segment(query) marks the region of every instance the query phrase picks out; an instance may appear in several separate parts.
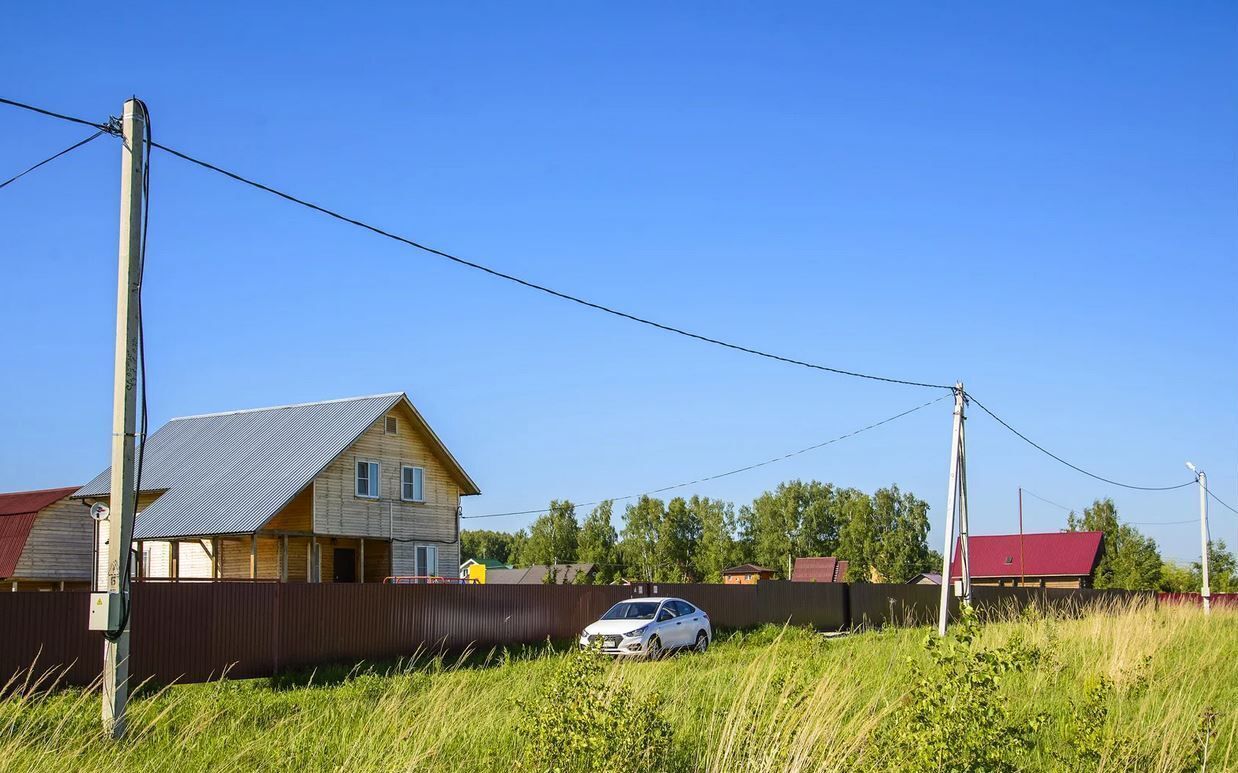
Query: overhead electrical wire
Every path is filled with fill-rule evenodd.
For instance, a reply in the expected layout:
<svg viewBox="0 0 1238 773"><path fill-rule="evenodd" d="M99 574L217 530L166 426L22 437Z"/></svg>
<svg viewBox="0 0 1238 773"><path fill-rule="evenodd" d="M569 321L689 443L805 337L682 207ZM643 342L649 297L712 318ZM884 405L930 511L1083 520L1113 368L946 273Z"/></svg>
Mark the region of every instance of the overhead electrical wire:
<svg viewBox="0 0 1238 773"><path fill-rule="evenodd" d="M952 386L881 376L833 367L777 354L715 338L623 311L536 283L438 249L300 198L158 143L153 143L155 147L184 160L265 192L392 240L490 275L554 297L660 330L733 350L789 364L861 379L926 388L953 389Z"/></svg>
<svg viewBox="0 0 1238 773"><path fill-rule="evenodd" d="M889 423L941 401L951 395L944 395L940 397L840 436L776 457L725 472L703 477L697 479L631 495L606 498L588 502L574 503L574 505L584 507L596 505L606 501L622 501L647 496L714 480L748 471L794 457L838 442ZM548 508L543 507L539 509L461 516L462 519L496 518L500 517L546 513Z"/></svg>
<svg viewBox="0 0 1238 773"><path fill-rule="evenodd" d="M1041 496L1033 492L1026 488L1022 488L1022 492L1036 499L1065 511L1070 512L1074 512L1074 509L1062 505Z"/></svg>
<svg viewBox="0 0 1238 773"><path fill-rule="evenodd" d="M968 391L965 396L978 407L1005 428L1034 448L1064 465L1094 479L1116 486L1133 490L1152 491L1165 491L1177 489L1196 484L1194 479L1183 483L1165 486L1147 486L1124 483L1101 476L1076 465L1053 453L1016 429L989 409Z"/></svg>
<svg viewBox="0 0 1238 773"><path fill-rule="evenodd" d="M545 286L426 245L269 186L167 146L150 140L149 145L191 163L267 193L386 238L493 276L554 297L660 330L725 348L793 365L855 378L909 386L956 391L954 386L889 377L838 368L780 355L697 333L626 312ZM1036 449L1060 463L1096 480L1127 489L1146 491L1168 491L1192 485L1195 481L1166 486L1148 486L1125 483L1098 475L1068 461L1035 442L998 416L968 392L964 396L1009 431ZM0 97L0 104L6 104L56 118L93 127L112 134L118 133L115 120L101 124ZM1238 510L1212 495L1220 503L1238 515ZM502 513L466 518L498 517Z"/></svg>
<svg viewBox="0 0 1238 773"><path fill-rule="evenodd" d="M0 183L0 189L4 188L27 174L64 155L85 145L105 133L102 129L88 137L58 152Z"/></svg>

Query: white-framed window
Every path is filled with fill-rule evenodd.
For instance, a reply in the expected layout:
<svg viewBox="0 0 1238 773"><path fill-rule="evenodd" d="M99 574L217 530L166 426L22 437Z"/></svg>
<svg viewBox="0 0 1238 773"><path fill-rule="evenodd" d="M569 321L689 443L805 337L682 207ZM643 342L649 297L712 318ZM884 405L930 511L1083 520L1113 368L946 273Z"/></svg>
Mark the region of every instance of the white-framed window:
<svg viewBox="0 0 1238 773"><path fill-rule="evenodd" d="M417 545L415 549L416 563L416 574L419 576L438 576L438 550L437 546L429 545Z"/></svg>
<svg viewBox="0 0 1238 773"><path fill-rule="evenodd" d="M380 494L379 482L380 478L380 464L376 461L357 459L355 469L355 493L356 497L377 499Z"/></svg>
<svg viewBox="0 0 1238 773"><path fill-rule="evenodd" d="M403 501L418 502L424 502L424 468L406 465L401 468L401 497Z"/></svg>

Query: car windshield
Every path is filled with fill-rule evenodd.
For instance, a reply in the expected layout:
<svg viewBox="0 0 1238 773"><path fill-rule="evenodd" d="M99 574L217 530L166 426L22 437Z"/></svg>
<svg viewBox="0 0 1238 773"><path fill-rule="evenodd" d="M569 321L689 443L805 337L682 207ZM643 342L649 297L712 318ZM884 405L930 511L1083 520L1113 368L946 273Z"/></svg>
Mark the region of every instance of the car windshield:
<svg viewBox="0 0 1238 773"><path fill-rule="evenodd" d="M652 620L659 606L659 602L645 601L625 602L617 604L600 617L604 620L621 620L625 619L640 620Z"/></svg>

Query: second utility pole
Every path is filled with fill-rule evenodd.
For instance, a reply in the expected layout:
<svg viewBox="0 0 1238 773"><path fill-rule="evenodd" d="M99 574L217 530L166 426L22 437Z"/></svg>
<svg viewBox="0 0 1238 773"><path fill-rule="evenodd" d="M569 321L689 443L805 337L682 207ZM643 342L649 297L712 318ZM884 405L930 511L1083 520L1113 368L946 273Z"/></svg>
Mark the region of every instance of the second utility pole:
<svg viewBox="0 0 1238 773"><path fill-rule="evenodd" d="M105 732L114 738L123 737L129 684L130 558L137 495L135 477L136 398L138 390L139 300L141 291L145 163L148 117L144 105L136 98L124 103L122 123L122 158L117 310L114 378L113 431L111 444L110 511L108 520L107 581L108 603L120 606L115 629L106 632L102 689L102 718Z"/></svg>

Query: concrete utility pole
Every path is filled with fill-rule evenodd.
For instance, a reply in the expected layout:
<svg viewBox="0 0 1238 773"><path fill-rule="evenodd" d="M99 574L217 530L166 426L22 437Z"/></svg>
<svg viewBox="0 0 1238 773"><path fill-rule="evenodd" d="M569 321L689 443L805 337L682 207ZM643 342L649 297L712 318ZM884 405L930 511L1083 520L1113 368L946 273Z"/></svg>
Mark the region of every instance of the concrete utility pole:
<svg viewBox="0 0 1238 773"><path fill-rule="evenodd" d="M1210 614L1209 548L1210 539L1208 523L1207 480L1205 472L1196 468L1191 462L1186 462L1188 469L1195 473L1199 484L1200 500L1201 559L1202 578L1201 589L1202 604L1205 615Z"/></svg>
<svg viewBox="0 0 1238 773"><path fill-rule="evenodd" d="M102 698L102 717L105 731L116 739L124 735L127 702L130 647L129 632L130 607L128 574L136 504L135 461L136 403L138 388L139 298L142 268L143 207L147 117L144 105L135 98L124 103L122 123L122 155L117 313L114 380L113 431L111 450L111 466L107 585L109 620L105 641Z"/></svg>
<svg viewBox="0 0 1238 773"><path fill-rule="evenodd" d="M958 517L960 544L961 596L964 603L971 604L970 563L969 559L967 490L966 479L966 448L964 427L965 417L965 394L962 382L957 382L954 388L955 402L951 449L951 455L944 541L939 618L939 635L944 636L947 628L951 587L951 569L954 540L956 513Z"/></svg>

